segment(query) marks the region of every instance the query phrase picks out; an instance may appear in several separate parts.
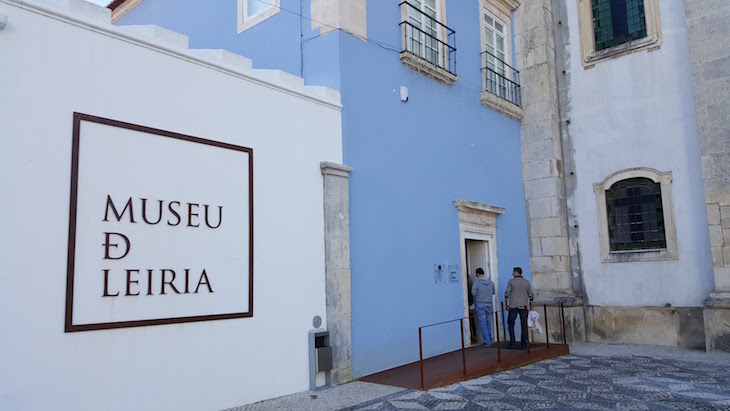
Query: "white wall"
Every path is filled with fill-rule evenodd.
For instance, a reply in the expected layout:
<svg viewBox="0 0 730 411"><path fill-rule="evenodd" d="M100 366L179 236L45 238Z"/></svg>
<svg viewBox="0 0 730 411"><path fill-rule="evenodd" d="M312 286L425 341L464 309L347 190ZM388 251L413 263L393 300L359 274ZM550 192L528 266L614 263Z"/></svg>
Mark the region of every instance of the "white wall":
<svg viewBox="0 0 730 411"><path fill-rule="evenodd" d="M127 30L110 26L108 11L79 1L57 0L47 8L61 7L58 13L41 14L35 1L0 0L0 13L8 15L8 25L0 34L0 259L0 410L64 409L69 410L215 410L308 389L308 356L307 335L313 315L325 316L324 255L321 160L341 163L341 119L338 93L306 86L282 73L251 70L244 60L225 55L208 59L185 49L173 34L162 32L164 38L129 38ZM64 322L72 130L72 112L76 111L248 147L254 152L254 314L252 318L95 331L64 333ZM66 19L66 15L93 21L87 24ZM255 78L272 79L280 87Z"/></svg>
<svg viewBox="0 0 730 411"><path fill-rule="evenodd" d="M568 79L569 91L567 118L571 120L569 131L572 144L577 184L573 206L577 214L581 262L589 303L593 305L622 306L658 306L670 303L675 306L699 306L712 288L713 282L696 125L683 4L683 0L660 0L659 4L663 42L659 51L644 51L598 63L594 68L586 70L581 65L577 7L576 1L566 1L570 34ZM601 263L595 194L592 185L602 181L611 173L632 167L650 167L662 172L671 171L673 180L674 215L680 259L672 261L623 263Z"/></svg>

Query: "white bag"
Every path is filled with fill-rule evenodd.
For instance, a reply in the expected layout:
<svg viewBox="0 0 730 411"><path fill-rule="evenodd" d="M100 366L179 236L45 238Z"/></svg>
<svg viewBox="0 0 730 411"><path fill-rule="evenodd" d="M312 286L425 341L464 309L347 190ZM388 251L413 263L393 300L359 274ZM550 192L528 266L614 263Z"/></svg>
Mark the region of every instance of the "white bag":
<svg viewBox="0 0 730 411"><path fill-rule="evenodd" d="M534 311L530 311L528 314L527 323L529 329L532 330L537 330L539 334L543 334L543 330L538 320L539 320L540 315L538 312Z"/></svg>

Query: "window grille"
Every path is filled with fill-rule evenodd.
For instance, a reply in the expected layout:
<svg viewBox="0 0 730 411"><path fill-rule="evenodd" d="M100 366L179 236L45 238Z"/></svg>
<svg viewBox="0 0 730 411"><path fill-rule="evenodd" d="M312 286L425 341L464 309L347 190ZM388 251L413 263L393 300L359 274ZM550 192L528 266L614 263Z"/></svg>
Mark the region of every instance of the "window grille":
<svg viewBox="0 0 730 411"><path fill-rule="evenodd" d="M667 249L660 184L646 178L633 178L616 182L606 192L606 206L608 222L610 251L621 251L659 249Z"/></svg>

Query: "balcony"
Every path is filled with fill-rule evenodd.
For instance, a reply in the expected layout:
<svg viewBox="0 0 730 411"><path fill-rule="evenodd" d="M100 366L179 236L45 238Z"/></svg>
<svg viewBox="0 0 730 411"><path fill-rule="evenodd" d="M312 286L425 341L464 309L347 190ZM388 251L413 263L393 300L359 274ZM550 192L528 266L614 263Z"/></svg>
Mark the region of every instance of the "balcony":
<svg viewBox="0 0 730 411"><path fill-rule="evenodd" d="M519 72L502 60L488 51L481 52L482 58L482 76L484 89L481 94L481 101L484 106L494 109L510 117L518 120L522 118L521 99L520 95Z"/></svg>
<svg viewBox="0 0 730 411"><path fill-rule="evenodd" d="M401 27L403 42L403 49L400 54L401 61L407 66L444 84L449 85L456 81L456 62L455 31L440 23L435 17L437 15L435 11L429 15L408 1L404 1L400 3L402 18Z"/></svg>

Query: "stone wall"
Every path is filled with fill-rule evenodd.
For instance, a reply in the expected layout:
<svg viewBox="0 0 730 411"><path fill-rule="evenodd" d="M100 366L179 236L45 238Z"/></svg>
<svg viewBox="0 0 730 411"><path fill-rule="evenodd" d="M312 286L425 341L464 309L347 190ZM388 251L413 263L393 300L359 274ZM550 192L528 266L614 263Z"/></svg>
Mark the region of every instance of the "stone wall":
<svg viewBox="0 0 730 411"><path fill-rule="evenodd" d="M524 182L534 288L542 291L570 290L568 245L564 206L565 197L562 180L562 159L559 117L557 98L557 86L550 0L524 2L515 12L515 35L517 66L521 73L523 118L521 124L521 133Z"/></svg>
<svg viewBox="0 0 730 411"><path fill-rule="evenodd" d="M730 18L730 2L722 0L684 0L690 51L692 76L697 117L709 231L715 278L715 290L705 302L705 327L707 350L730 351L730 300L730 131L730 55L730 26L726 25Z"/></svg>
<svg viewBox="0 0 730 411"><path fill-rule="evenodd" d="M566 203L566 190L564 178L564 155L559 98L559 71L556 61L556 49L553 12L551 0L525 1L515 12L516 64L521 76L521 98L523 113L521 124L521 136L524 186L530 242L532 279L536 294L536 302L552 304L562 302L569 306L579 307L582 303L575 291L572 270L569 236L569 218ZM581 332L570 334L580 340L584 339ZM581 320L576 329L582 330L582 315L577 315Z"/></svg>

